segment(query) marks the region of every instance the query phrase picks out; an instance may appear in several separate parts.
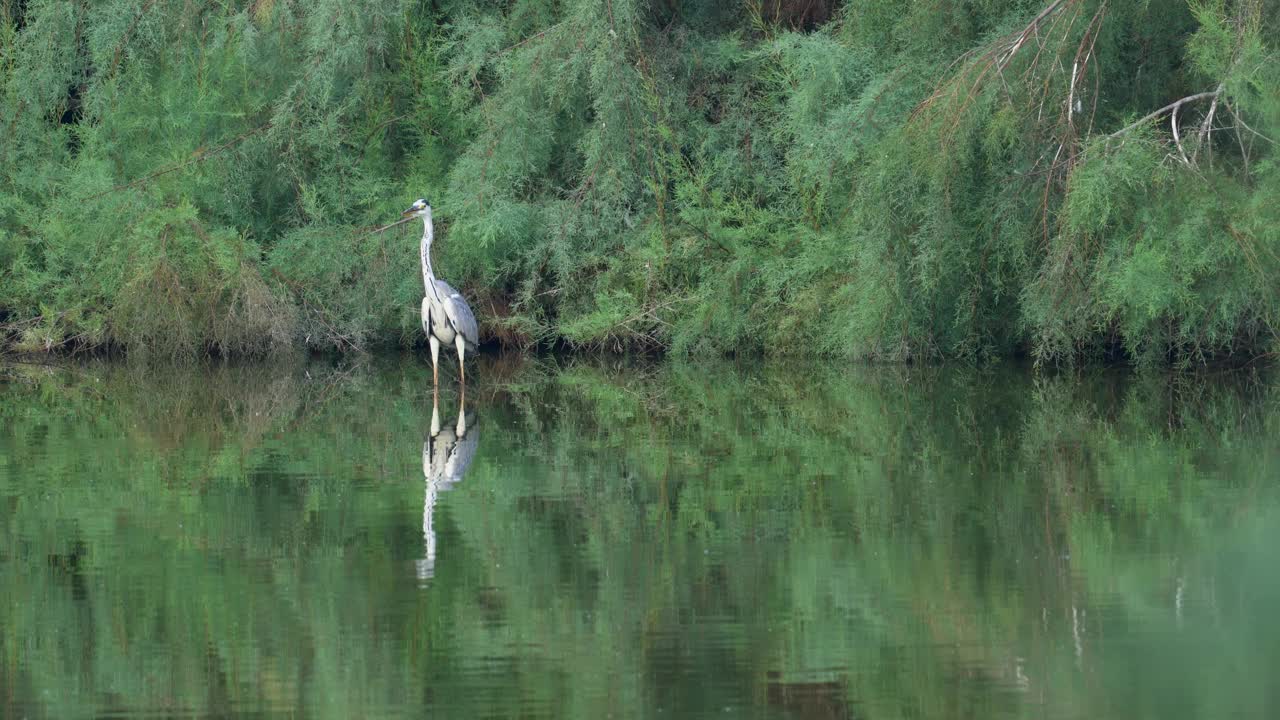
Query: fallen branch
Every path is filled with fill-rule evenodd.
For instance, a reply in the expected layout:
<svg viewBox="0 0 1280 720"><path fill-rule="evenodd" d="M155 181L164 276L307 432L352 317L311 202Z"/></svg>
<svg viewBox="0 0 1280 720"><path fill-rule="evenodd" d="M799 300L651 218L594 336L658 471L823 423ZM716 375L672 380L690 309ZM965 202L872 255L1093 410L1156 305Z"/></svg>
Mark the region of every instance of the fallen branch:
<svg viewBox="0 0 1280 720"><path fill-rule="evenodd" d="M1205 147L1210 138L1210 134L1212 130L1212 123L1217 109L1221 94L1225 86L1225 82L1221 82L1217 87L1209 110L1200 126L1197 145L1192 155L1193 162L1197 157L1201 148ZM1209 155L1210 168L1212 166L1212 152L1210 148Z"/></svg>
<svg viewBox="0 0 1280 720"><path fill-rule="evenodd" d="M1177 114L1179 106L1175 106L1171 114L1171 129L1175 144L1179 154L1184 164L1189 166L1191 163L1187 156L1180 139L1178 131Z"/></svg>
<svg viewBox="0 0 1280 720"><path fill-rule="evenodd" d="M1216 97L1221 93L1221 89L1213 91L1204 92L1184 97L1157 110L1152 112L1127 126L1107 136L1108 139L1115 139L1120 137L1167 112L1175 111L1184 104L1212 97Z"/></svg>

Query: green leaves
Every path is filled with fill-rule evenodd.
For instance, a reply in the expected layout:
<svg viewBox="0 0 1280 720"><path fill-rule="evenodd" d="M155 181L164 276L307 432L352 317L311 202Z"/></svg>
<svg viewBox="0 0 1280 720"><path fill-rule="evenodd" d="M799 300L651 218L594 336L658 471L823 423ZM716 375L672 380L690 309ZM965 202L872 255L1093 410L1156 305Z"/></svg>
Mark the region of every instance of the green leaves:
<svg viewBox="0 0 1280 720"><path fill-rule="evenodd" d="M129 295L159 285L133 280L157 268L139 262L163 241L174 277L201 279L208 318L246 317L229 302L257 282L288 309L270 337L341 349L418 342L416 232L406 227L367 237L414 198L428 195L437 209L437 271L479 304L482 335L518 342L568 340L577 345L669 349L682 353L812 353L891 358L984 357L1028 350L1044 361L1069 362L1118 344L1153 357L1265 352L1274 333L1275 157L1280 130L1280 67L1271 44L1275 19L1258 0L1197 0L1191 4L969 0L942 9L866 0L847 3L831 21L803 32L777 12L705 2L670 7L631 0L406 3L401 0L250 4L117 0L95 6L92 23L75 3L31 0L22 21L0 29L0 127L13 138L0 148L0 312L62 344L147 344L181 336L184 354L222 351L203 310L182 315L197 328L131 333L123 319L160 298Z"/></svg>

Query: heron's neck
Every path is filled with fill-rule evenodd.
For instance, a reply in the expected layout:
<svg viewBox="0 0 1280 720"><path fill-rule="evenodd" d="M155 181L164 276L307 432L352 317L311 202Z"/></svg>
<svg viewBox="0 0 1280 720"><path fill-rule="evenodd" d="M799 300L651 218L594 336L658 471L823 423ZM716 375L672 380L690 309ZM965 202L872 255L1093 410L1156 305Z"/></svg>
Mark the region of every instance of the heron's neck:
<svg viewBox="0 0 1280 720"><path fill-rule="evenodd" d="M422 271L425 289L439 302L439 298L435 286L435 280L430 257L430 250L433 239L433 222L430 214L423 215L424 223L424 232L421 242L420 250Z"/></svg>

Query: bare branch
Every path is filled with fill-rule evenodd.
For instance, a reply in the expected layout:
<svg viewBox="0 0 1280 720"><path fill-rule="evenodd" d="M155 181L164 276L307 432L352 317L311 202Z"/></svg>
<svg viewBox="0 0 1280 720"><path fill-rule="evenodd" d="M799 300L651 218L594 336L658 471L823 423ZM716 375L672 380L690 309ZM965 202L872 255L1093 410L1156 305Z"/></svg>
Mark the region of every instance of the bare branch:
<svg viewBox="0 0 1280 720"><path fill-rule="evenodd" d="M1187 156L1183 147L1179 136L1177 118L1178 106L1175 106L1171 114L1171 128L1174 140L1180 156L1184 164L1190 165L1191 163Z"/></svg>
<svg viewBox="0 0 1280 720"><path fill-rule="evenodd" d="M972 75L970 70L962 69L954 79L940 84L931 95L918 105L910 114L913 119L946 96L953 96L959 92L959 85L965 78L972 77L964 100L955 115L959 117L974 99L988 76L993 74L1003 79L1002 73L1030 40L1039 40L1039 27L1064 6L1076 2L1076 0L1054 0L1021 30L1006 36L992 45L983 53L977 55L970 51L962 55L953 65L961 64L973 57L976 76ZM1043 48L1043 41L1038 42L1037 57Z"/></svg>
<svg viewBox="0 0 1280 720"><path fill-rule="evenodd" d="M403 218L394 222L368 231L361 234L357 237L361 237L383 232L389 229L417 219L415 215L407 218Z"/></svg>
<svg viewBox="0 0 1280 720"><path fill-rule="evenodd" d="M1198 137L1198 143L1192 155L1193 162L1197 157L1201 148L1205 147L1210 138L1210 134L1212 130L1212 124L1220 98L1225 86L1225 82L1221 82L1214 92L1214 96L1210 108L1201 125ZM1210 162L1210 166L1212 166L1212 152L1210 148L1209 154Z"/></svg>
<svg viewBox="0 0 1280 720"><path fill-rule="evenodd" d="M1265 141L1274 145L1280 145L1277 141L1259 132L1247 124L1234 109L1229 102L1224 100L1224 104L1238 124L1253 135Z"/></svg>
<svg viewBox="0 0 1280 720"><path fill-rule="evenodd" d="M146 183L156 178L204 161L236 145L252 136L256 135L270 128L272 123L268 122L260 126L244 133L210 150L199 148L193 152L191 158L185 161L156 171L137 179L85 197L82 201L92 200L112 193Z"/></svg>
<svg viewBox="0 0 1280 720"><path fill-rule="evenodd" d="M1221 91L1209 91L1187 96L1165 106L1143 117L1118 131L1107 136L1108 139L1115 139L1120 137L1167 112L1174 111L1184 104L1212 97L1216 97Z"/></svg>

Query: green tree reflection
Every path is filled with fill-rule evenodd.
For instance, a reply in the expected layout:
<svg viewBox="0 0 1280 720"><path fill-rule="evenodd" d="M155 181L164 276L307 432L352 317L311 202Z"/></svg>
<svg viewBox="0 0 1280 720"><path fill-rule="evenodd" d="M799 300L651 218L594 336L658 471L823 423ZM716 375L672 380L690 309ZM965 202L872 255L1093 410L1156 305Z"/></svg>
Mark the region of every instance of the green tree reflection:
<svg viewBox="0 0 1280 720"><path fill-rule="evenodd" d="M1280 661L1280 638L1269 619L1280 593L1270 549L1280 544L1280 415L1275 381L1249 372L1211 377L1037 376L1018 370L777 366L489 363L466 399L477 411L480 440L465 478L432 505L437 546L431 576L423 579L423 445L433 405L420 363L377 361L361 367L217 365L180 371L101 364L58 370L10 367L0 373L0 700L5 717L268 714L342 718L410 715L580 717L736 714L763 717L1265 717L1280 707L1270 672ZM438 412L451 423L459 399L446 395Z"/></svg>

